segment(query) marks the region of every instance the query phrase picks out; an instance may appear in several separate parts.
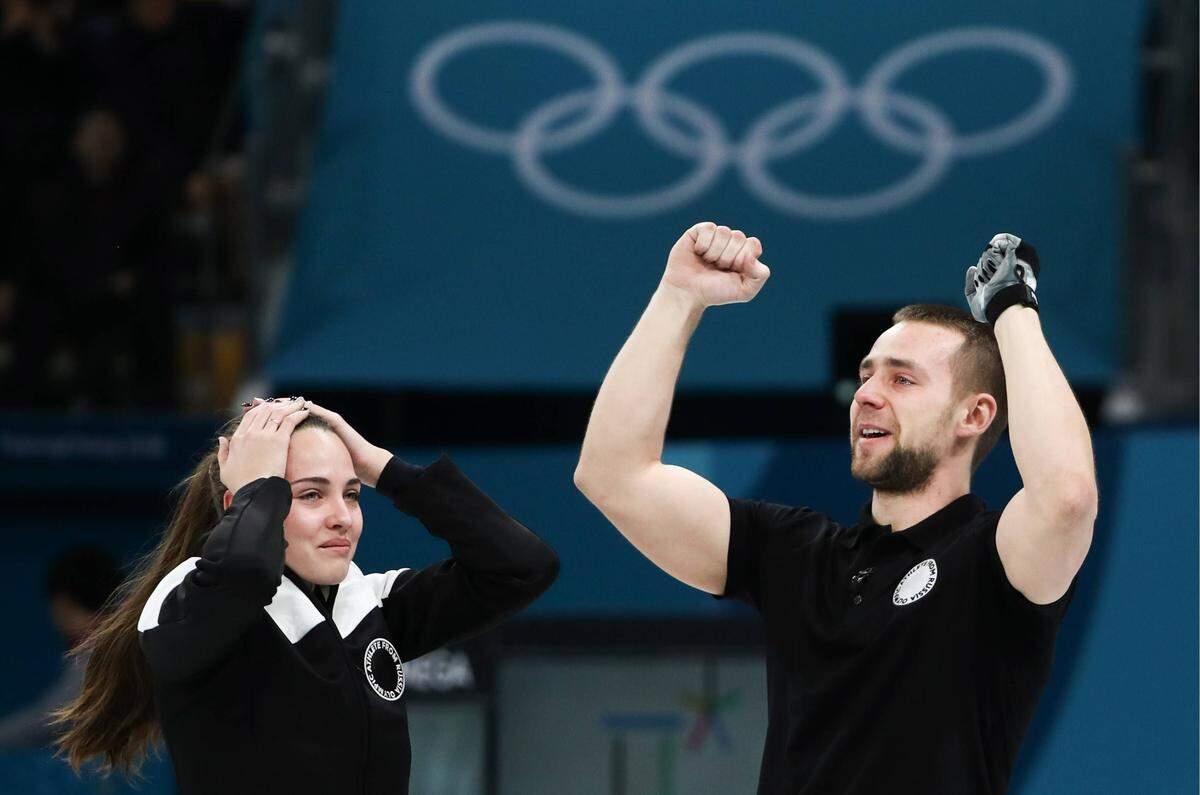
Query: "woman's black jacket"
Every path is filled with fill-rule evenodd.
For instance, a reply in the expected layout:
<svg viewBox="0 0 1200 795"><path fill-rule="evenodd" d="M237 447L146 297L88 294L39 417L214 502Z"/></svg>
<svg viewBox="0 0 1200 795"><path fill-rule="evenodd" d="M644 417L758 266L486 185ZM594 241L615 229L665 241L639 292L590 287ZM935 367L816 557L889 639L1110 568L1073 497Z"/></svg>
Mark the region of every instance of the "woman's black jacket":
<svg viewBox="0 0 1200 795"><path fill-rule="evenodd" d="M484 630L532 602L555 580L559 562L550 547L502 510L443 456L425 469L392 458L378 479L377 490L451 546L452 557L418 571L404 569L365 575L354 565L327 602L284 567L283 521L290 509L291 487L282 477L259 479L240 488L219 524L210 533L199 556L188 559L163 578L143 609L137 630L153 674L158 713L181 793L407 793L410 764L402 662Z"/></svg>

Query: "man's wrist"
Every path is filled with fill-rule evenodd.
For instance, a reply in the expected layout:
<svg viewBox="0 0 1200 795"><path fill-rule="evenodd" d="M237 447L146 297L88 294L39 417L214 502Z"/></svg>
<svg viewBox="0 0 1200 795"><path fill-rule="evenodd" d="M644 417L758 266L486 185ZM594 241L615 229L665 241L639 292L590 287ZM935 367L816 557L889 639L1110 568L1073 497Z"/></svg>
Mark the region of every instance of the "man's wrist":
<svg viewBox="0 0 1200 795"><path fill-rule="evenodd" d="M700 299L692 292L671 284L664 280L659 285L651 300L651 304L658 303L667 306L676 311L682 312L691 320L698 320L706 308Z"/></svg>
<svg viewBox="0 0 1200 795"><path fill-rule="evenodd" d="M1019 304L1013 304L999 315L993 325L994 332L999 342L1015 329L1031 325L1040 328L1040 315L1034 308Z"/></svg>
<svg viewBox="0 0 1200 795"><path fill-rule="evenodd" d="M1023 282L1005 287L990 298L983 312L987 319L994 327L999 318L1010 308L1020 306L1038 311L1038 301L1032 288Z"/></svg>

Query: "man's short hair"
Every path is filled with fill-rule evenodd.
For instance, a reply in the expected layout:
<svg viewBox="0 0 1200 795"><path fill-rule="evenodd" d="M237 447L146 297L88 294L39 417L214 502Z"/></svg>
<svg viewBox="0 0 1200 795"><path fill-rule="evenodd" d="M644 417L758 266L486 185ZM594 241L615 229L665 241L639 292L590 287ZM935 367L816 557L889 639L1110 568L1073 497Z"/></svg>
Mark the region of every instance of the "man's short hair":
<svg viewBox="0 0 1200 795"><path fill-rule="evenodd" d="M969 312L953 307L935 304L912 304L902 308L893 315L893 323L908 322L921 322L958 331L964 338L951 364L958 398L973 393L986 393L992 395L997 405L996 416L989 428L979 437L973 456L971 470L973 474L1005 431L1007 424L1006 386L1003 365L995 335L988 324L977 322Z"/></svg>

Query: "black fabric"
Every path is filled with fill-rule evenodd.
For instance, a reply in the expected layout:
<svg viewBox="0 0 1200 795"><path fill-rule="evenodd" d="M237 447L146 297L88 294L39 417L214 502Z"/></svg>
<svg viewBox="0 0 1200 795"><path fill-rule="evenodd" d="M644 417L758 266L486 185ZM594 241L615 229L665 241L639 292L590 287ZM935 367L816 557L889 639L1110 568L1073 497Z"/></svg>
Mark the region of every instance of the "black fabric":
<svg viewBox="0 0 1200 795"><path fill-rule="evenodd" d="M1035 292L1027 284L1021 283L1008 286L996 293L990 300L985 309L985 314L990 324L994 326L1001 314L1007 309L1016 305L1027 306L1040 312Z"/></svg>
<svg viewBox="0 0 1200 795"><path fill-rule="evenodd" d="M289 567L284 566L284 575L294 583L307 595L314 606L327 617L331 615L333 606L339 586L318 586L305 580Z"/></svg>
<svg viewBox="0 0 1200 795"><path fill-rule="evenodd" d="M450 545L452 557L425 569L396 573L390 592L343 637L330 619L347 593L345 583L326 600L284 566L283 521L290 509L291 487L281 478L260 479L240 489L220 523L210 533L195 568L167 595L157 613L158 625L141 632L141 643L152 669L160 720L181 793L407 793L411 755L401 672L391 654L408 661L448 641L475 634L530 603L551 584L558 570L558 558L544 542L498 507L444 457L426 468L400 466L395 457L381 475L377 489ZM292 643L264 608L272 602L285 572L325 618Z"/></svg>
<svg viewBox="0 0 1200 795"><path fill-rule="evenodd" d="M1029 264L1033 271L1035 278L1040 277L1040 258L1034 246L1022 240L1015 252L1016 258Z"/></svg>
<svg viewBox="0 0 1200 795"><path fill-rule="evenodd" d="M994 541L999 514L967 494L911 528L896 534L872 521L868 506L858 524L847 528L812 510L732 498L726 595L756 606L765 618L768 649L768 729L760 776L759 793L1002 793L1006 789L1017 752L1050 671L1056 634L1075 587L1053 605L1033 605L1007 581ZM914 600L914 589L928 583L931 565L937 570L932 586ZM913 569L912 588L899 587Z"/></svg>
<svg viewBox="0 0 1200 795"><path fill-rule="evenodd" d="M379 480L382 485L376 485L381 492L396 497L404 493L424 474L425 468L402 460L397 457L393 456L380 474Z"/></svg>
<svg viewBox="0 0 1200 795"><path fill-rule="evenodd" d="M507 515L444 455L412 479L412 471L389 465L379 479L378 490L392 498L397 508L417 518L432 533L450 542L454 555L438 564L400 575L383 609L404 660L414 659L434 649L466 638L498 623L504 617L526 605L551 584L558 572L558 559L546 544ZM515 594L528 597L523 601L514 601ZM481 521L481 517L493 517L491 522Z"/></svg>

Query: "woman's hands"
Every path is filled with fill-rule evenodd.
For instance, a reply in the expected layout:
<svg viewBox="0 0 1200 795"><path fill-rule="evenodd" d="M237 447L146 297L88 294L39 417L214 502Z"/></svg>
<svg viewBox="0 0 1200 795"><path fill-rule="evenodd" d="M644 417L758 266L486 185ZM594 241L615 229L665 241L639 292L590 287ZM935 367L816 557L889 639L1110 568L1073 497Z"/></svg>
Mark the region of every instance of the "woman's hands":
<svg viewBox="0 0 1200 795"><path fill-rule="evenodd" d="M357 476L365 485L374 488L382 471L393 456L392 452L370 443L350 425L341 415L302 398L276 398L267 400L256 398L249 404L242 404L247 413L256 409L262 405L277 405L290 400L299 401L305 409L305 416L312 416L320 419L331 427L348 449Z"/></svg>
<svg viewBox="0 0 1200 795"><path fill-rule="evenodd" d="M360 434L340 415L311 402L307 404L313 417L318 417L330 426L346 446L350 454L356 474L365 485L374 488L384 468L393 456L391 452L370 443Z"/></svg>
<svg viewBox="0 0 1200 795"><path fill-rule="evenodd" d="M294 428L311 413L302 398L280 401L257 401L245 411L241 424L229 438L219 437L218 459L221 481L231 493L236 494L241 487L260 478L284 475L291 435Z"/></svg>

